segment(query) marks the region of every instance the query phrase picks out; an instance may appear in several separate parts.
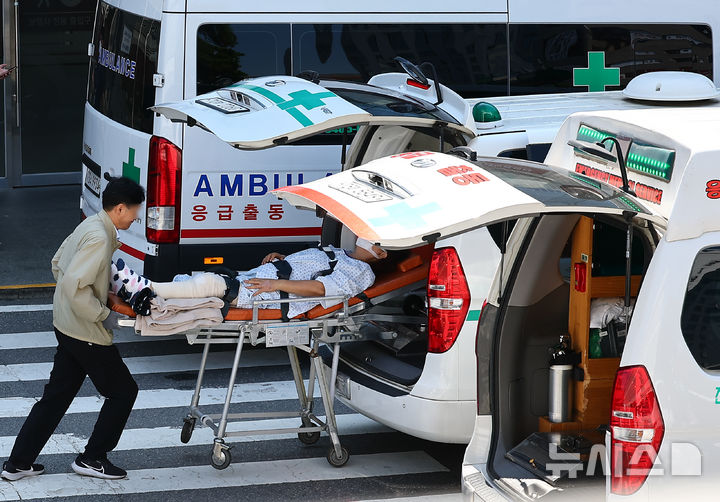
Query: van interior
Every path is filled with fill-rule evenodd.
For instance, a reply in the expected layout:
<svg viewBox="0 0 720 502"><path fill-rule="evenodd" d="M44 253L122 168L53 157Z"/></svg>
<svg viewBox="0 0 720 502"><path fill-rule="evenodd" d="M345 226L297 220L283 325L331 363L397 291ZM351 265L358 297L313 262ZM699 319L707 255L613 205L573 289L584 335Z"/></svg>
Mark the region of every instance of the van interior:
<svg viewBox="0 0 720 502"><path fill-rule="evenodd" d="M407 392L419 379L423 369L428 348L426 293L427 274L435 245L429 244L411 250L389 251L386 259L374 266L376 278L373 288L381 285L397 274L406 274L411 268L414 272L423 268L425 280L417 284L415 288L394 296L381 304L371 307L366 313L396 316L403 322L371 321L365 322L360 329L369 333L382 334L381 339L344 344L340 356L343 363L357 370L370 374L389 385L396 388L398 395ZM330 244L347 249L353 249L356 236L346 227L327 215L323 222L321 241L325 244ZM320 351L326 363L330 364L332 356L330 348L323 346Z"/></svg>
<svg viewBox="0 0 720 502"><path fill-rule="evenodd" d="M348 158L347 167L358 166L379 158L404 152L421 151L429 151L446 152L458 146L464 146L466 142L464 137L456 131L445 128L420 127L396 125L382 125L380 126L361 126L352 141L352 145L348 152Z"/></svg>
<svg viewBox="0 0 720 502"><path fill-rule="evenodd" d="M529 498L554 499L570 486L573 498L604 496L605 480L599 459L595 459L595 469L588 473L587 462L592 444L603 444L610 417L611 395L615 374L619 366L622 344L612 347L607 342L608 334L601 328L591 328L591 316L597 320L596 306L609 303L624 305L626 261L625 257L627 224L622 218L593 215L543 215L534 221L534 230L524 239L525 247L511 273L507 288L503 293L507 306L500 319L496 339L493 444L490 465L497 479ZM549 420L549 350L558 344L562 335L569 336L572 350L577 354L570 383L571 404L569 416L565 422L555 423ZM658 238L651 226L643 227L634 225L631 265L631 296L636 298ZM575 478L568 475L552 476L546 466L550 443L557 444L559 452L580 453L583 466ZM558 264L549 268L548 263Z"/></svg>

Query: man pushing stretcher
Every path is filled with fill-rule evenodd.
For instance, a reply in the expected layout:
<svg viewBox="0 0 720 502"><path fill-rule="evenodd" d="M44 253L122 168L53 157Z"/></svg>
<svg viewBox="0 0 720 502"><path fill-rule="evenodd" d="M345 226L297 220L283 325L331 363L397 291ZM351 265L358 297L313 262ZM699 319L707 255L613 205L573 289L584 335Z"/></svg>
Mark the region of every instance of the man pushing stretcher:
<svg viewBox="0 0 720 502"><path fill-rule="evenodd" d="M357 239L354 249L349 251L331 246L304 250L287 256L277 253L271 253L264 258L261 265L249 271L240 273L235 276L207 272L191 276L176 276L174 282L153 282L135 273L120 259L113 263L110 284L111 291L132 304L137 313L147 312L149 298L154 294L166 299L219 297L238 308L252 308L253 299L274 300L286 298L336 296L355 296L371 286L376 281L371 265L387 257L387 251L363 239ZM319 303L326 309L336 304L336 300L315 302L297 302L277 304L263 304L262 308L280 309L285 317L291 318L308 311Z"/></svg>

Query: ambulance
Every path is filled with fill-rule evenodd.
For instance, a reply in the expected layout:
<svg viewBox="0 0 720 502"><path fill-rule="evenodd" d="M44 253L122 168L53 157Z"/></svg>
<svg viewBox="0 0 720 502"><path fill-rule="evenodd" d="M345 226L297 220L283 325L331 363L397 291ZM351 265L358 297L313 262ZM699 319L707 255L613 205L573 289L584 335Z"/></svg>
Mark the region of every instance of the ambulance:
<svg viewBox="0 0 720 502"><path fill-rule="evenodd" d="M569 116L543 164L520 160L469 156L466 150L446 153L416 152L381 158L321 180L273 191L294 206L326 214L357 235L392 250L433 248L426 293L428 328L451 330L463 320L468 309L483 301L476 336L477 415L473 437L465 455L462 489L467 500L716 500L714 485L720 476L717 423L720 418L720 353L715 344L720 333L720 150L716 140L720 125L718 105L588 113ZM486 299L473 298L467 273L482 260L480 249L460 260L451 245L499 225L499 261ZM571 372L564 391L570 410L565 420L550 419L549 352L560 348L567 353ZM406 421L417 422L415 409L407 407ZM438 420L435 427L446 428L450 422Z"/></svg>
<svg viewBox="0 0 720 502"><path fill-rule="evenodd" d="M618 196L635 207L613 217L579 207L559 216L540 210L531 215L500 202L505 217L517 217L479 322L476 340L478 396L475 430L464 460L462 482L465 501L530 500L672 501L717 499L715 485L720 476L718 450L720 410L720 357L715 343L720 332L720 174L717 135L720 130L720 114L714 106L703 108L668 108L576 114L567 119L546 157L546 165L564 166L570 176L596 191L609 185L626 187L635 193ZM569 336L568 348L576 357L569 386L570 412L565 421L550 420L548 349L558 344L559 336ZM603 304L625 305L623 281L633 302L623 342L614 349L603 341ZM627 177L619 171L620 158L625 159ZM609 137L602 145L613 144L612 154L597 143Z"/></svg>
<svg viewBox="0 0 720 502"><path fill-rule="evenodd" d="M505 127L481 106L479 111L488 121L476 126L460 108L440 120L470 129L463 134L483 136L485 154L527 155L541 161L556 130L537 136L513 119L513 110L551 115L556 105L517 100L518 95L621 88L636 75L657 70L693 70L715 79L720 72L714 49L720 17L704 0L688 0L680 10L670 0L657 1L649 11L644 5L611 0L600 9L580 9L572 1L541 2L490 0L443 5L429 0L349 3L328 6L327 2L280 2L259 6L225 0L100 0L88 49L89 72L82 150L83 190L80 205L85 216L97 213L107 176L125 175L137 180L147 189L148 201L137 222L120 234L122 247L116 256L154 280L170 279L175 273L202 270L220 263L234 269L248 269L271 249L299 250L321 238L321 219L272 198L273 188L311 181L341 170L343 142L352 143L359 125L340 125L313 136L253 152L236 149L199 128L172 122L149 111L151 105L193 98L251 77L276 76L254 84L279 81L265 90L283 97L280 81L303 74L312 80L368 83L395 93L397 116L411 116L416 97L431 105L443 99L450 103L453 89L474 107L477 100L499 95L513 99L499 104ZM397 55L414 62L430 62L444 86L439 97L433 90L392 81L392 90L377 76L401 70L394 59ZM288 100L284 118L298 122L329 106L313 107L317 100ZM248 109L271 98L245 88ZM556 129L566 115L550 124Z"/></svg>

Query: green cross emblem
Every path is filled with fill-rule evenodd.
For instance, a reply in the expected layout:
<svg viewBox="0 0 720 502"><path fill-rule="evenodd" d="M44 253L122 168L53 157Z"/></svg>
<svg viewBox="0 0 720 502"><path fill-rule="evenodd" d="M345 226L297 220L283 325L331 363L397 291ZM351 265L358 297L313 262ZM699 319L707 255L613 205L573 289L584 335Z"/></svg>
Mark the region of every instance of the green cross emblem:
<svg viewBox="0 0 720 502"><path fill-rule="evenodd" d="M323 98L334 97L334 93L328 91L324 92L312 93L305 89L297 91L287 94L291 99L283 102L278 105L281 109L285 110L289 108L303 106L306 110L310 110L319 106L325 105Z"/></svg>
<svg viewBox="0 0 720 502"><path fill-rule="evenodd" d="M588 53L588 68L573 68L573 86L587 86L590 92L595 92L604 91L606 86L615 86L620 85L620 68L605 68L605 53L600 51L592 51Z"/></svg>
<svg viewBox="0 0 720 502"><path fill-rule="evenodd" d="M337 96L329 91L324 91L313 93L305 89L289 93L288 95L291 99L286 100L279 95L263 87L248 84L238 83L232 87L240 87L248 89L258 93L269 99L281 109L286 111L302 125L305 126L313 125L313 121L297 108L301 106L307 110L311 110L318 107L326 104L323 99Z"/></svg>
<svg viewBox="0 0 720 502"><path fill-rule="evenodd" d="M128 158L128 162L123 162L122 167L122 176L126 177L133 180L137 183L140 183L140 168L134 164L135 156L135 149L129 148Z"/></svg>
<svg viewBox="0 0 720 502"><path fill-rule="evenodd" d="M382 226L397 224L410 229L422 227L425 223L424 215L440 210L440 206L436 203L429 203L419 207L415 208L410 207L406 202L401 202L386 208L387 216L383 217L373 218L369 220L373 225Z"/></svg>

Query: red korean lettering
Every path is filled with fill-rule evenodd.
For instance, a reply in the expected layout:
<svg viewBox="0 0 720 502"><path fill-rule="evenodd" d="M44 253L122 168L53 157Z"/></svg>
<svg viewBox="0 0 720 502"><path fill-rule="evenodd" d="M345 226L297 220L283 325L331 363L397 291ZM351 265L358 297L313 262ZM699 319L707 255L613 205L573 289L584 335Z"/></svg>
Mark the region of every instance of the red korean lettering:
<svg viewBox="0 0 720 502"><path fill-rule="evenodd" d="M711 180L707 182L706 189L706 194L708 198L713 199L720 199L720 180Z"/></svg>
<svg viewBox="0 0 720 502"><path fill-rule="evenodd" d="M254 204L247 204L243 210L244 220L248 221L251 220L257 220L257 216L259 212L257 206Z"/></svg>
<svg viewBox="0 0 720 502"><path fill-rule="evenodd" d="M398 154L391 156L391 158L398 158L407 159L407 160L411 159L432 154L432 152L422 151L418 151L420 152L409 152Z"/></svg>
<svg viewBox="0 0 720 502"><path fill-rule="evenodd" d="M268 213L270 219L273 220L278 220L282 219L284 211L283 208L282 204L271 204Z"/></svg>
<svg viewBox="0 0 720 502"><path fill-rule="evenodd" d="M204 221L208 213L207 209L205 205L194 205L191 213L194 221Z"/></svg>
<svg viewBox="0 0 720 502"><path fill-rule="evenodd" d="M217 211L219 221L231 221L232 219L233 209L232 205L220 205Z"/></svg>
<svg viewBox="0 0 720 502"><path fill-rule="evenodd" d="M452 178L453 182L459 185L463 185L476 184L483 182L488 181L488 178L479 173L474 173L474 172Z"/></svg>
<svg viewBox="0 0 720 502"><path fill-rule="evenodd" d="M473 172L473 168L469 166L463 165L458 165L454 166L450 166L443 168L437 170L437 172L446 176L451 176L463 174Z"/></svg>

